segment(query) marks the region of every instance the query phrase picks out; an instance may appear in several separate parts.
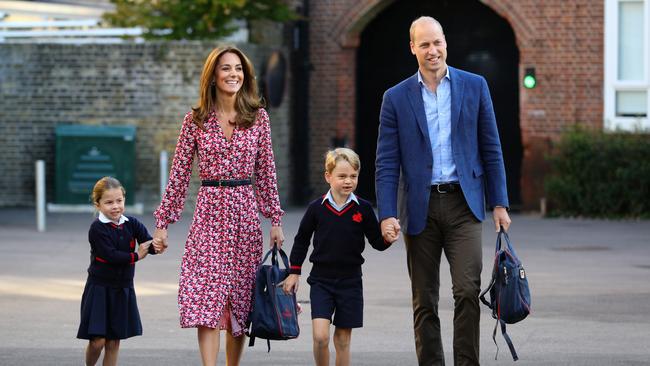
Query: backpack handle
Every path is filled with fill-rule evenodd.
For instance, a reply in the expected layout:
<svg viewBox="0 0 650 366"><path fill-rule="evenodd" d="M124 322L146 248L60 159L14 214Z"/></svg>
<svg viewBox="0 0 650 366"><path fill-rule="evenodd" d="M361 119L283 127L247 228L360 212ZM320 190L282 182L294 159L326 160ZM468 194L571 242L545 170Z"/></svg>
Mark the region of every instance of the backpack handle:
<svg viewBox="0 0 650 366"><path fill-rule="evenodd" d="M265 263L269 256L270 254L271 256L271 264L279 267L279 263L277 258L278 254L279 253L283 263L284 263L285 269L289 269L289 265L288 258L286 254L283 249L279 248L278 248L276 244L274 244L273 248L268 251L261 262L260 261L260 265L264 263Z"/></svg>
<svg viewBox="0 0 650 366"><path fill-rule="evenodd" d="M496 243L495 253L499 253L499 250L503 250L509 252L514 256L517 257L513 246L512 245L507 232L505 230L503 226L500 226L500 230L497 236ZM503 241L505 241L505 248L503 242ZM506 240L502 240L502 236L504 239Z"/></svg>
<svg viewBox="0 0 650 366"><path fill-rule="evenodd" d="M508 235L503 226L500 226L500 230L497 236L496 242L495 255L497 255L501 249L502 250L509 252L516 257L516 254L513 248ZM486 296L496 283L496 277L493 272L491 280L487 287L480 293L479 297L480 301L491 309L495 310L490 303L486 300ZM504 240L505 242L505 249L504 246ZM496 260L495 263L496 266Z"/></svg>

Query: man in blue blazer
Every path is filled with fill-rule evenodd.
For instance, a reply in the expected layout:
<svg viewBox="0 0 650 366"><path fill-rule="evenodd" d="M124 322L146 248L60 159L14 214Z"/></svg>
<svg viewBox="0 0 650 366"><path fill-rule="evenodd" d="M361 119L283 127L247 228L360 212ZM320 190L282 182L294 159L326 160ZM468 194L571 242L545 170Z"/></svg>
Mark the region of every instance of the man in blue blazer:
<svg viewBox="0 0 650 366"><path fill-rule="evenodd" d="M385 92L381 109L376 164L376 192L382 231L385 235L403 230L407 252L407 262L412 288L416 350L420 365L445 365L438 313L440 259L443 250L450 266L454 301L454 326L453 353L455 365L479 365L479 329L480 311L478 299L482 266L481 237L481 222L485 217L486 206L492 210L496 231L501 225L507 230L511 222L507 210L508 204L505 171L495 117L487 84L484 77L446 66L446 42L441 24L432 17L420 17L413 22L410 29L410 47L418 62L418 72Z"/></svg>

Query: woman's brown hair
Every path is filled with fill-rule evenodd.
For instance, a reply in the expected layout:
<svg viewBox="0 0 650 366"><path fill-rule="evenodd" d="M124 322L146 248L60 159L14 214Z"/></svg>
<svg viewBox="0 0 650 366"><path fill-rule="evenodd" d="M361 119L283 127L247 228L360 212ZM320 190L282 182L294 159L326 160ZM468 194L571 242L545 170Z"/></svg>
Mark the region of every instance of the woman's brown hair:
<svg viewBox="0 0 650 366"><path fill-rule="evenodd" d="M227 53L232 53L238 56L241 60L244 77L243 84L241 88L236 95L235 109L237 113L236 122L237 126L245 128L249 128L254 124L258 109L265 106L260 98L258 92L253 65L243 52L234 46L226 46L217 48L210 52L205 62L200 80L198 105L192 108L193 112L192 117L194 123L203 130L205 129L203 124L211 110L213 110L215 106L218 91L214 83L215 71L221 57Z"/></svg>

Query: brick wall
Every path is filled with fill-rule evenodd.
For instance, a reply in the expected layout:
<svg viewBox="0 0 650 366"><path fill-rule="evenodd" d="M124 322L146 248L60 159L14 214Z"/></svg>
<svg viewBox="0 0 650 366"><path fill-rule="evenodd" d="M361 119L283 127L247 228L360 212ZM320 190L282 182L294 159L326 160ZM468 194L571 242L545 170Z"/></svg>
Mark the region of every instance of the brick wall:
<svg viewBox="0 0 650 366"><path fill-rule="evenodd" d="M349 9L353 7L356 1L314 1L310 2L310 51L313 68L310 81L310 99L309 103L310 121L310 183L314 190L316 195L328 189L323 178L323 165L324 155L328 149L332 147L332 138L345 138L350 146L354 148L355 98L355 69L356 57L354 48L343 47L332 30L337 21L350 14Z"/></svg>
<svg viewBox="0 0 650 366"><path fill-rule="evenodd" d="M538 207L539 198L543 195L543 176L547 168L543 156L549 151L552 141L558 137L563 128L577 122L599 127L603 125L603 31L604 2L600 0L578 0L574 1L552 0L545 1L527 0L483 0L482 2L508 21L513 29L520 54L520 76L526 66L535 66L539 86L531 90L520 88L520 120L523 146L522 187L523 207L530 209ZM359 34L375 15L394 2L390 0L331 0L310 2L311 38L312 71L310 98L311 138L311 182L317 192L326 189L321 177L322 155L330 144L330 139L338 134L347 135L350 146L354 146L355 86L356 49L359 44ZM388 51L394 45L386 45Z"/></svg>
<svg viewBox="0 0 650 366"><path fill-rule="evenodd" d="M145 203L146 208L152 208L159 203L159 174L158 157L161 150L167 150L171 161L183 116L197 100L199 76L206 56L217 44L207 42L153 42L155 43L74 45L60 44L0 44L0 157L0 206L34 206L34 160L45 159L47 166L47 197L50 202L54 196L55 126L59 124L80 124L133 125L137 127L136 147L136 201ZM289 103L284 103L279 108L270 110L274 146L281 198L284 202L290 192L288 136ZM271 51L269 47L239 45L253 61L259 76L263 64ZM187 207L192 208L198 181L196 168Z"/></svg>
<svg viewBox="0 0 650 366"><path fill-rule="evenodd" d="M541 2L533 1L505 1L491 0L483 2L509 21L515 33L520 53L520 75L523 75L526 66L535 66L539 86L533 89L520 88L520 119L524 152L522 168L522 198L525 208L536 208L544 192L543 179L549 168L544 156L550 152L553 143L567 126L580 123L599 128L603 127L603 83L604 1L584 0L568 2L557 0Z"/></svg>

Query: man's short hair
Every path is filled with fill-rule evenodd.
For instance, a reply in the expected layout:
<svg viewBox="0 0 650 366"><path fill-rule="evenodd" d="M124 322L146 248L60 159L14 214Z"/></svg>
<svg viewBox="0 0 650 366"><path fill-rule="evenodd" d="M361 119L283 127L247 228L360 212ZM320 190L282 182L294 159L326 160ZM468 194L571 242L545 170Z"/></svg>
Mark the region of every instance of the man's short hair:
<svg viewBox="0 0 650 366"><path fill-rule="evenodd" d="M417 24L424 21L428 21L432 22L438 26L443 34L444 36L444 31L442 25L435 18L428 16L420 16L412 22L409 31L410 37L410 41L413 41L414 29L416 25Z"/></svg>

